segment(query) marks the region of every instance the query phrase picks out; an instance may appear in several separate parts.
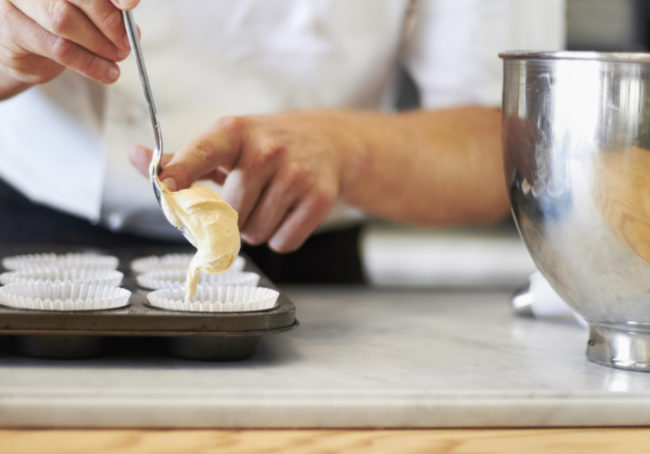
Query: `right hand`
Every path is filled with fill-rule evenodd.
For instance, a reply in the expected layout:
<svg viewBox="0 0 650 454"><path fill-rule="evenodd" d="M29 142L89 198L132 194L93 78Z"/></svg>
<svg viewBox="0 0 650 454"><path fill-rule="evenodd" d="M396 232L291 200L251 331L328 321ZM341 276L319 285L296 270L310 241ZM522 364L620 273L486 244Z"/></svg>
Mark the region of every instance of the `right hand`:
<svg viewBox="0 0 650 454"><path fill-rule="evenodd" d="M55 78L67 67L91 79L108 84L116 81L119 76L119 68L116 63L127 57L130 48L120 10L133 9L140 0L0 0L0 100L9 97L33 85L47 82Z"/></svg>

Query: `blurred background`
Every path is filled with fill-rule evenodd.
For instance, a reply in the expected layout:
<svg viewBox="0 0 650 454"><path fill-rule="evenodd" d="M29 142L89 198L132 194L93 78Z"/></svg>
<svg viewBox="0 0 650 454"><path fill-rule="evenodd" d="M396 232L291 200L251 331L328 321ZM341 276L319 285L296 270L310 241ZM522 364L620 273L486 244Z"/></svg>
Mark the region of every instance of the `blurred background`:
<svg viewBox="0 0 650 454"><path fill-rule="evenodd" d="M574 50L631 51L646 51L650 42L650 29L649 24L650 2L646 0L566 0L566 6L567 48Z"/></svg>
<svg viewBox="0 0 650 454"><path fill-rule="evenodd" d="M535 267L518 235L512 219L508 218L498 225L488 228L436 229L416 229L388 224L380 221L373 221L362 233L361 254L367 279L374 285L385 286L409 286L463 288L471 287L490 288L506 287L513 288L525 284ZM565 0L566 10L566 48L570 50L619 51L647 51L650 47L650 0ZM418 106L418 95L414 85L402 72L397 104L402 110Z"/></svg>

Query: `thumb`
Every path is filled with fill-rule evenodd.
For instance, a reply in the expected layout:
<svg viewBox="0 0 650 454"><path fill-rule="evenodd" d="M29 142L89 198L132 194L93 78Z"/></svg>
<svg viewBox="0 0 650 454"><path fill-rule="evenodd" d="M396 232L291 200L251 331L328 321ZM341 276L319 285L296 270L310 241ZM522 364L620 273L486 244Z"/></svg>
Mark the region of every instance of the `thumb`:
<svg viewBox="0 0 650 454"><path fill-rule="evenodd" d="M195 140L191 141L175 154L163 168L160 178L163 182L171 178L175 183L178 189L186 188L199 179L215 175L215 171L232 168L239 156L241 149L243 130L243 119L233 117L220 120Z"/></svg>

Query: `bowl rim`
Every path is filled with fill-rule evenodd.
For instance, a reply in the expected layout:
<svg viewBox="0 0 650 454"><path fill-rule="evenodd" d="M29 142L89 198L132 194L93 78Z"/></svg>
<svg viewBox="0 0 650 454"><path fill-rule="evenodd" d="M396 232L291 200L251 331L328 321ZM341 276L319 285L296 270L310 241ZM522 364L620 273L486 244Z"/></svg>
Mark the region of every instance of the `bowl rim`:
<svg viewBox="0 0 650 454"><path fill-rule="evenodd" d="M595 61L617 62L640 63L650 63L650 52L613 52L591 51L576 51L568 50L546 51L516 50L500 52L498 55L502 60L572 60Z"/></svg>

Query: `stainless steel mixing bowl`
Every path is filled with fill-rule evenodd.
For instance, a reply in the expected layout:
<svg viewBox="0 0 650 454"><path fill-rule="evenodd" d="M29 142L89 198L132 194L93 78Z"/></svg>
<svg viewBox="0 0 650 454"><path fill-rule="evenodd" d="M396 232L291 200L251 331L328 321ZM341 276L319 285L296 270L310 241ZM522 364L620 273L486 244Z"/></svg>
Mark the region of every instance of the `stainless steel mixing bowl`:
<svg viewBox="0 0 650 454"><path fill-rule="evenodd" d="M592 361L617 368L650 371L650 54L642 53L563 52L508 52L500 54L504 64L503 101L503 140L504 162L513 215L519 230L538 268L564 300L590 324L587 357Z"/></svg>

